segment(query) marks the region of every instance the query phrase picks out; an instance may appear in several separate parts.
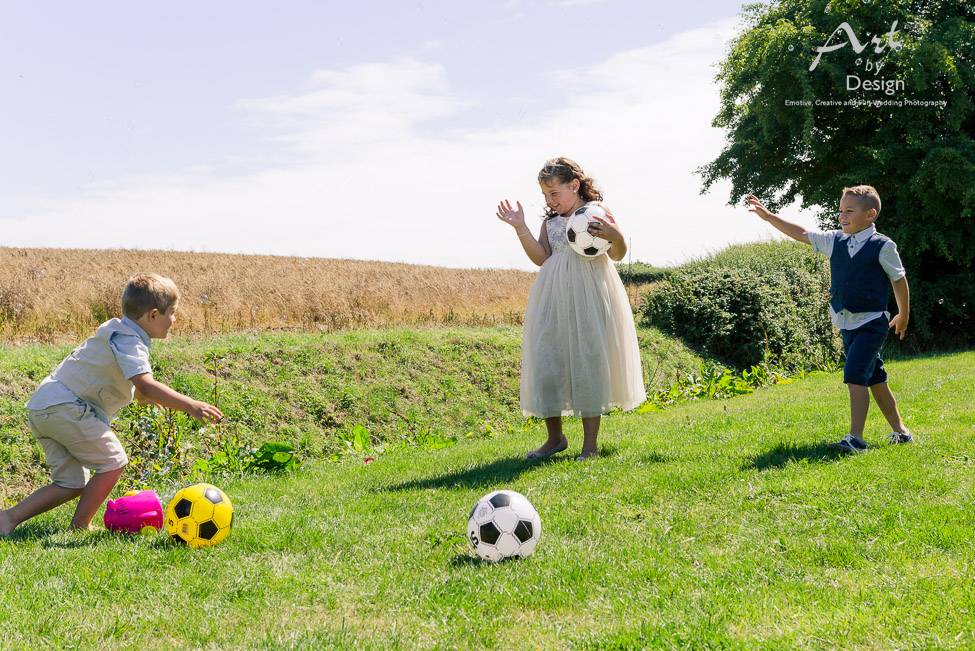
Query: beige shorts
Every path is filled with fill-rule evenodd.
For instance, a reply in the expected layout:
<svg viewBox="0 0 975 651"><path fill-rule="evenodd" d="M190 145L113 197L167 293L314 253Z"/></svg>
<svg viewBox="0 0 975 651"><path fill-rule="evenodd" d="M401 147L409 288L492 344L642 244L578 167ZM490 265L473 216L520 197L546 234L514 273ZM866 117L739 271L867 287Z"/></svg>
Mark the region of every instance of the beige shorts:
<svg viewBox="0 0 975 651"><path fill-rule="evenodd" d="M90 405L77 401L55 405L41 410L28 410L29 426L44 451L46 463L50 468L53 483L66 488L76 489L85 487L89 478L89 469L98 472L105 472L125 467L129 461L118 438L108 425L96 416Z"/></svg>

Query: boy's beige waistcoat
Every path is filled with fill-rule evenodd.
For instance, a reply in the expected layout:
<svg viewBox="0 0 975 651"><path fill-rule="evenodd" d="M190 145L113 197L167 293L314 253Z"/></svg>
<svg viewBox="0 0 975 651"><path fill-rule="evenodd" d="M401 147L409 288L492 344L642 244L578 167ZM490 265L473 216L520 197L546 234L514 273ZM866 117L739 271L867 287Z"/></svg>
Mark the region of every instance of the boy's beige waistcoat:
<svg viewBox="0 0 975 651"><path fill-rule="evenodd" d="M51 374L52 378L63 384L78 397L101 410L111 421L118 411L130 403L134 395L134 385L124 377L122 370L110 346L111 336L117 332L129 335L140 336L136 331L122 324L121 320L116 318L102 324L93 335L72 352Z"/></svg>

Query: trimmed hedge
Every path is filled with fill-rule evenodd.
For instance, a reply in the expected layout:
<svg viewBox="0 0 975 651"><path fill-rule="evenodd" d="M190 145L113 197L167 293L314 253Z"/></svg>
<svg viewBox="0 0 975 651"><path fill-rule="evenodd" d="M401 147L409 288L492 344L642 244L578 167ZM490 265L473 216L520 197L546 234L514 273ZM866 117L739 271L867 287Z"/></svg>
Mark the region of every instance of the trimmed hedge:
<svg viewBox="0 0 975 651"><path fill-rule="evenodd" d="M638 310L646 323L675 334L690 346L698 347L732 367L746 369L763 361L768 354L774 355L778 366L788 369L807 369L837 362L843 353L838 331L832 327L828 314L829 260L813 252L809 246L794 242L766 242L733 246L715 255L674 268L664 281L646 291Z"/></svg>
<svg viewBox="0 0 975 651"><path fill-rule="evenodd" d="M646 263L640 262L634 262L632 263L616 263L617 270L624 284L628 286L650 284L666 279L673 271L671 268L665 268L655 267Z"/></svg>

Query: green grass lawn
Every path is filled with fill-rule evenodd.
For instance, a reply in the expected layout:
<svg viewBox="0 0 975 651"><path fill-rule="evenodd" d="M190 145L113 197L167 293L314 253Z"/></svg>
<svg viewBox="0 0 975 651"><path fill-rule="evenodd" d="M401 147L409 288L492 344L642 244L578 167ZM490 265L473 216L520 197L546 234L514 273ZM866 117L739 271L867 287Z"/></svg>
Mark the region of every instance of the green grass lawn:
<svg viewBox="0 0 975 651"><path fill-rule="evenodd" d="M467 440L440 451L402 450L383 454L369 466L353 456L338 463L309 462L295 474L214 478L235 503L235 527L226 543L198 551L176 547L163 536L135 537L65 532L71 511L66 507L23 525L10 540L0 540L0 647L14 649L321 649L566 648L579 649L968 649L974 646L973 420L975 352L889 363L892 388L918 444L887 447L888 428L874 405L867 423L868 454L839 458L824 447L847 431L848 401L839 374L818 375L730 400L692 402L657 413L613 415L603 420L600 459L583 464L572 460L581 443L580 423L569 421L570 453L542 462L525 462L524 451L540 442L543 428ZM479 561L465 540L467 515L478 497L500 487L525 493L542 515L542 538L533 557L494 565Z"/></svg>

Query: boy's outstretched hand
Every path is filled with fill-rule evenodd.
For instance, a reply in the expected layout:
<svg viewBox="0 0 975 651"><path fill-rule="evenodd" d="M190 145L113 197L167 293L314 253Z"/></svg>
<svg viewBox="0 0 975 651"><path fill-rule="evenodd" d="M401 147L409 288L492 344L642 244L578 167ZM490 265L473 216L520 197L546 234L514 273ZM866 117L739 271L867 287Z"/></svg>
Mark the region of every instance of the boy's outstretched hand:
<svg viewBox="0 0 975 651"><path fill-rule="evenodd" d="M746 203L750 206L749 211L755 213L764 220L768 221L773 215L755 195L750 195Z"/></svg>
<svg viewBox="0 0 975 651"><path fill-rule="evenodd" d="M895 332L899 337L900 340L903 340L906 333L908 322L908 318L904 313L900 313L891 318L889 325L889 328L894 328Z"/></svg>
<svg viewBox="0 0 975 651"><path fill-rule="evenodd" d="M219 422L223 416L222 412L217 407L201 401L194 401L187 413L201 422L205 424L208 422Z"/></svg>
<svg viewBox="0 0 975 651"><path fill-rule="evenodd" d="M754 213L778 230L791 238L806 244L811 244L806 229L802 225L786 220L775 214L770 212L760 200L754 195L749 195L746 205L750 206L749 211Z"/></svg>

